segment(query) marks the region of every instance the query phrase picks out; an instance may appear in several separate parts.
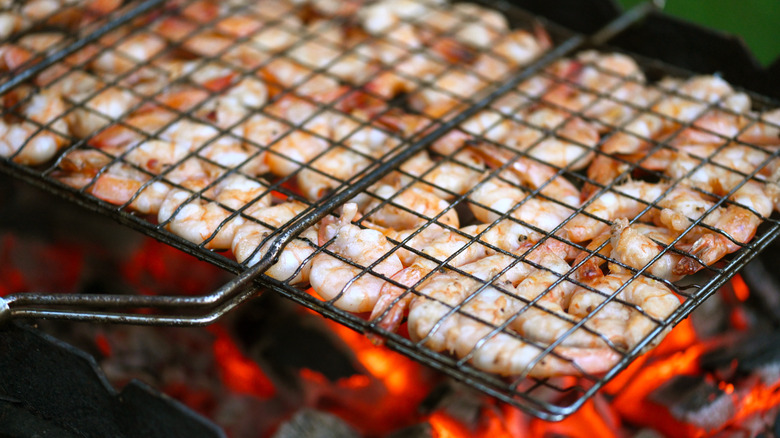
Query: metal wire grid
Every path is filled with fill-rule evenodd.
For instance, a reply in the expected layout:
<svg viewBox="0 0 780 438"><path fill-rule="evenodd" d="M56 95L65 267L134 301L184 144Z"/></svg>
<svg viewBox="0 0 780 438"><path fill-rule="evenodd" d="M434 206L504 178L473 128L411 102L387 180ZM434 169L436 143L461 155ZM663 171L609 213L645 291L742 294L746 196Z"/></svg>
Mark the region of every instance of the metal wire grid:
<svg viewBox="0 0 780 438"><path fill-rule="evenodd" d="M653 320L658 325L644 340L628 352L613 347L623 358L604 377L586 375L584 379L527 379L523 376L510 381L477 369L468 362L474 351L459 360L424 347L424 340L416 343L396 334L384 330L360 317L338 309L332 304L338 297L326 303L305 293L290 283L264 278L263 283L298 301L356 329L377 334L392 347L459 378L495 396L519 406L544 418L560 418L572 412L610 378L629 363L654 336L680 320L773 238L778 233L776 221L763 217L765 224L756 239L737 252L725 268L707 267L713 275L704 286L691 292L666 282L685 298L679 309L663 321ZM426 136L404 138L393 132L399 142L399 148L374 162L380 167L367 167L359 174L334 189L336 193L320 204L307 201L284 185L297 173L270 184L263 195L273 190L306 203L309 208L292 220L303 218L289 227L285 226L275 229L281 238L272 244L288 239L320 219L340 204L347 200L391 170L399 171L395 165L410 157L428 143L446 132L448 128L464 121L508 90L549 62L562 56L581 42L575 38L568 41L524 74L513 77L514 81L472 106L465 113L454 111L455 116L448 122L443 122L441 128ZM202 250L215 235L196 246L164 230L163 224L151 225L143 219L128 213L129 200L120 208L65 190L78 202L103 211L110 211L122 221L158 238L236 272L243 271L241 276L211 296L199 300L179 299L164 299L169 297L143 297L144 301L134 300L138 298L102 300L100 304L111 307L124 307L130 305L142 305L167 307L180 312L182 306L220 305L225 303L227 298L235 298L229 305L204 318L196 316L192 318L173 316L160 319L128 316L117 319L129 322L161 322L177 324L209 322L255 292L241 290L250 283L254 272L263 270L270 264L268 256L250 271L227 257ZM475 202L470 196L479 187L475 187L464 194L448 193L455 198L447 209L432 217L420 214L392 200L412 184L432 184L424 178L438 166L451 162L466 168L473 167L471 163L461 161L455 156L461 149L447 156L439 156L437 164L419 176L406 172L404 176L409 182L390 197L378 198L374 212L387 205L418 217L428 225L435 224L454 233L460 233L458 229L442 223L439 219L451 209ZM14 305L29 303L38 304L68 304L77 306L91 304L93 297L10 297L8 303ZM459 234L470 239L469 245L484 245L494 252L513 257L513 263L504 267L500 275L515 265L526 264L543 271L547 268L525 258L516 256L502 248L478 240L484 233L475 236ZM588 288L570 276L578 266L574 266L567 274L556 273L558 280L534 300L525 300L519 315L531 308L549 313L553 317L559 318L537 303L555 286L564 283L572 283ZM580 184L589 183L599 188L598 193L617 192L616 184L600 184L569 168L554 166L556 173ZM536 343L540 352L531 365L543 360L546 356L555 357L554 348L559 345L578 328L593 332L585 324L587 317L579 322L571 320L573 327L557 341L549 345ZM463 307L468 301L473 299L492 282L479 280L482 286L471 292L463 303L450 307L448 315L461 315L475 320ZM512 220L523 223L509 216L527 201L521 201L508 211L497 211L486 205L480 205L499 217L490 226L495 227L499 220ZM459 253L455 253L446 260L433 259L441 268L445 267L466 279L478 280L475 276L446 263ZM552 230L543 230L528 223L522 224L547 235L527 251L530 252L549 239L560 239L553 234L565 225L561 224ZM531 344L535 342L507 330L513 318L498 326L491 325L491 335L501 332ZM529 194L528 199L540 199L561 205L560 202L542 193L546 185L535 188L523 187ZM71 317L92 320L111 320L99 312L66 312ZM508 150L515 157L524 157L544 165L551 164L535 158L532 153L539 141L524 151ZM401 248L424 258L428 255L408 245L414 234L400 241L395 241L396 251ZM502 176L512 161L492 170L487 178L515 184ZM490 131L488 126L485 131L474 133L477 140L490 143L499 148L507 148L502 144L492 141L485 133ZM338 258L349 265L354 263L327 249L327 245L318 246L312 257L323 252ZM580 245L573 245L588 252L588 258L597 257L618 264L622 263L599 254L600 248L587 250ZM556 83L576 88L581 86L574 81L547 74ZM356 266L363 275L373 275L392 281L371 270L381 259L371 266ZM51 175L56 167L52 166L42 172L44 185L51 185ZM616 291L591 313L596 313L609 302L620 302ZM623 174L628 175L643 165L641 160L637 162L626 162L628 168ZM646 268L637 270L622 264L623 268L633 272L633 278L647 275ZM675 242L665 246L660 253L648 266L668 252L678 251L672 246ZM584 110L568 112L568 118L579 117L588 119ZM310 102L318 108L333 108L337 103ZM646 206L645 211L658 208L658 203L635 200ZM666 143L649 140L653 146L653 151L668 147ZM608 92L596 93L599 99L616 100ZM701 221L706 215L690 225L686 232L697 226L708 227ZM189 199L204 198L205 190L193 192ZM717 197L718 201L711 211L719 205L732 203L725 197ZM541 138L560 136L557 132L559 125ZM699 167L712 163L712 156L703 157ZM243 209L231 210L230 219L242 215ZM53 317L63 317L56 311L36 314ZM40 185L43 180L36 174L27 177ZM317 170L311 165L317 158L302 164L304 168ZM417 287L411 287L406 293L421 294ZM586 206L570 209L575 212L583 213ZM376 121L390 110L385 110L371 120ZM401 150L402 145L413 142L412 148ZM372 211L364 213L363 221L371 218ZM757 171L749 175L742 175L746 181L756 175ZM502 111L502 118L507 119L512 112ZM254 145L261 151L271 151L261 145ZM268 253L278 252L278 246L272 246ZM585 153L593 149L586 145L581 145ZM361 120L359 126L366 127L370 122ZM71 150L86 143L77 141ZM776 155L768 154L765 165ZM439 120L428 119L431 125L438 124ZM538 102L538 96L527 96L533 101ZM18 315L37 315L20 311ZM12 165L18 174L25 172ZM189 114L180 112L177 116L181 118ZM345 142L333 143L346 148ZM616 101L622 105L632 105L632 103ZM228 129L220 134L231 135ZM626 123L614 129L622 130ZM680 128L691 127L690 122ZM283 119L275 119L280 123L285 123ZM446 193L446 188L436 187ZM426 276L434 275L436 269ZM471 168L476 172L483 169ZM493 283L492 287L502 289ZM113 122L121 123L119 118ZM664 177L656 172L658 178Z"/></svg>
<svg viewBox="0 0 780 438"><path fill-rule="evenodd" d="M0 76L0 86L4 92L11 87L31 77L31 73L41 71L59 61L69 62L68 56L88 42L102 35L108 30L128 22L162 0L95 1L80 0L71 1L53 8L51 3L26 1L10 2L0 8L0 20L3 24L0 39L4 44L4 63Z"/></svg>

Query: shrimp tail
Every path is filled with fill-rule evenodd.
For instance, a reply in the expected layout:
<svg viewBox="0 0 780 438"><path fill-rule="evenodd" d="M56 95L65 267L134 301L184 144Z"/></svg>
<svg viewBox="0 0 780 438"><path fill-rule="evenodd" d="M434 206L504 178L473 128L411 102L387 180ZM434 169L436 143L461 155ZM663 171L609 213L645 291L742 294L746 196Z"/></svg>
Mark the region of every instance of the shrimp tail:
<svg viewBox="0 0 780 438"><path fill-rule="evenodd" d="M673 273L680 275L690 275L696 273L705 266L715 262L728 253L727 248L727 244L722 240L728 240L721 236L712 234L708 234L699 238L690 248L690 253L695 257L683 257L674 268Z"/></svg>
<svg viewBox="0 0 780 438"><path fill-rule="evenodd" d="M377 320L377 327L391 332L395 332L401 324L406 314L408 308L413 297L412 293L404 293L409 290L401 288L387 281L382 287L379 298L371 313L369 320ZM419 283L423 275L420 269L416 267L411 267L401 270L390 278L392 280L409 288Z"/></svg>

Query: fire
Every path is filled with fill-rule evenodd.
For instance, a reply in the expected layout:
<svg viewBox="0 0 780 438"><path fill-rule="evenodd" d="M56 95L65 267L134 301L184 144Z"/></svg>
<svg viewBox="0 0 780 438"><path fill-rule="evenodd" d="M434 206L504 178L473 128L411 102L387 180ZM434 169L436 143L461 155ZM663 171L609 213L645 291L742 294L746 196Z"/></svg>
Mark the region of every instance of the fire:
<svg viewBox="0 0 780 438"><path fill-rule="evenodd" d="M226 387L239 394L253 395L260 398L267 398L275 395L275 389L272 383L255 362L244 355L234 343L229 333L222 327L218 325L213 325L208 328L217 336L213 345L213 352L222 381Z"/></svg>
<svg viewBox="0 0 780 438"><path fill-rule="evenodd" d="M434 436L438 438L467 438L473 436L465 426L445 413L438 412L431 415L428 420L434 433Z"/></svg>
<svg viewBox="0 0 780 438"><path fill-rule="evenodd" d="M741 275L737 274L732 278L731 283L732 288L735 296L738 300L744 302L749 298L750 293L749 288L745 282Z"/></svg>
<svg viewBox="0 0 780 438"><path fill-rule="evenodd" d="M593 437L616 438L620 436L619 428L621 423L603 399L598 396L589 400L578 410L573 414L559 422L548 422L536 419L531 422L530 436L564 436L572 438L588 438Z"/></svg>
<svg viewBox="0 0 780 438"><path fill-rule="evenodd" d="M125 281L141 294L170 294L197 295L209 293L218 287L225 279L225 273L216 266L196 258L166 244L147 238L127 262L123 265L121 270Z"/></svg>

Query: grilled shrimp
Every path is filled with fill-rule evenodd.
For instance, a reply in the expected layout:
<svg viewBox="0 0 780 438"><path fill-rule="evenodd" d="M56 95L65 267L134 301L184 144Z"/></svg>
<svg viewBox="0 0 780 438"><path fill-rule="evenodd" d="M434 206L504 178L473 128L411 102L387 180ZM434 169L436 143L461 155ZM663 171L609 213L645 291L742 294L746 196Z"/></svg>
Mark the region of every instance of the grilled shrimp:
<svg viewBox="0 0 780 438"><path fill-rule="evenodd" d="M467 226L457 231L446 229L432 236L432 226L424 229L429 235L406 243L415 249L418 255L407 254L405 250L398 253L408 258L403 259L407 267L395 274L391 279L409 288L418 285L425 276L446 262L446 267L456 267L475 262L496 252L493 247L516 254L522 254L539 236L528 228L513 220L506 219L498 222L490 228L485 224ZM380 296L372 312L371 319L378 319L380 327L393 331L399 326L413 296L404 289L387 282L382 288ZM515 277L519 275L517 271L525 266L515 266L506 275ZM561 245L547 244L551 248L565 252ZM477 242L473 237L482 234Z"/></svg>
<svg viewBox="0 0 780 438"><path fill-rule="evenodd" d="M237 228L245 222L244 218L237 215L231 218L231 213L228 209L236 210L252 202L252 208L270 205L270 196L265 185L237 174L233 174L214 185L214 202L196 196L191 200L193 192L172 188L161 205L158 214L158 222L165 224L166 229L196 244L204 244L207 249L225 249L230 248Z"/></svg>
<svg viewBox="0 0 780 438"><path fill-rule="evenodd" d="M558 175L554 168L530 158L522 156L517 156L509 150L487 143L483 143L473 147L491 167L497 168L509 163L509 168L517 174L518 178L534 189L541 189L540 193L550 198L561 202L574 208L578 208L580 204L580 192L574 185L563 177Z"/></svg>
<svg viewBox="0 0 780 438"><path fill-rule="evenodd" d="M608 229L610 221L620 217L633 217L642 211L651 203L659 199L669 186L663 183L654 184L638 181L632 181L614 187L612 191L604 192L594 199L586 206L585 211L588 215L580 214L571 219L565 226L569 236L574 242L582 242L595 238ZM596 216L599 220L590 216Z"/></svg>
<svg viewBox="0 0 780 438"><path fill-rule="evenodd" d="M638 270L647 268L645 272L658 278L674 281L678 280L682 277L674 272L674 268L683 257L669 249L657 260L650 265L650 262L675 240L678 234L667 228L637 222L629 225L627 218L618 218L614 222L610 231L594 238L588 246L586 251L582 251L575 260L574 265L578 264L599 247L605 245L598 253L620 263L609 263L609 273L634 273L631 269ZM595 254L585 261L577 270L577 278L583 281L587 281L604 275L600 266L605 261Z"/></svg>
<svg viewBox="0 0 780 438"><path fill-rule="evenodd" d="M419 177L421 182L416 185L424 190L431 191L437 196L448 201L455 196L464 194L472 187L484 171L484 160L476 152L467 149L456 152L451 159L433 160L427 151L422 151L400 165L400 170L409 174L413 177Z"/></svg>
<svg viewBox="0 0 780 438"><path fill-rule="evenodd" d="M524 302L517 303L518 315L509 326L528 339L547 344L560 341L562 346L586 348L607 348L607 344L595 334L581 328L567 334L580 319L571 315L566 312L576 284L567 278L571 271L571 267L559 254L542 246L525 258L535 263L528 267L528 273L521 278L519 282L513 282L515 292ZM523 310L522 307L535 300L537 301ZM595 329L598 334L600 327L589 327Z"/></svg>
<svg viewBox="0 0 780 438"><path fill-rule="evenodd" d="M366 169L372 163L369 159L347 148L339 146L333 146L318 157L305 168L301 169L297 175L298 186L303 194L307 199L314 200L320 199L327 195L329 191L339 186L353 176Z"/></svg>
<svg viewBox="0 0 780 438"><path fill-rule="evenodd" d="M480 279L475 279L453 271L441 272L432 276L419 289L420 296L414 299L410 306L408 323L410 339L436 351L450 351L460 358L467 358L477 369L507 375L525 375L536 377L604 372L621 358L616 352L608 348L556 347L553 353L543 357L542 352L547 345L526 342L509 331L492 332L515 315L521 302L507 293L512 291L511 283L501 283L501 289L491 285L485 287L481 279L495 275L495 268L484 273L484 267L479 262L476 266L466 265L460 269Z"/></svg>
<svg viewBox="0 0 780 438"><path fill-rule="evenodd" d="M483 178L478 184L477 188L469 196L469 205L472 212L477 219L483 222L492 222L498 219L503 213L509 213L511 217L515 218L530 226L538 228L544 231L551 231L557 227L573 213L573 209L553 201L534 197L528 197L526 193L518 187L517 183L508 178L504 178L502 173L501 177L496 176Z"/></svg>
<svg viewBox="0 0 780 438"><path fill-rule="evenodd" d="M699 76L690 79L679 85L674 81L669 80L660 87L669 89L676 88L676 94L662 99L653 105L650 112L644 113L630 122L625 127L625 132L617 132L605 142L602 149L607 153L619 153L624 154L637 153L645 148L648 140L656 139L666 132L684 123L693 122L707 113L710 105L721 106L739 113L749 110L750 102L744 94L737 94L726 81L714 76Z"/></svg>
<svg viewBox="0 0 780 438"><path fill-rule="evenodd" d="M338 115L331 111L325 111L315 114L318 110L316 106L302 99L286 95L282 98L267 107L267 112L288 121L294 126L303 125L306 130L288 130L269 147L269 152L266 159L271 172L278 176L287 176L299 169L302 163L307 163L328 148L327 139L331 138L333 118L339 119Z"/></svg>
<svg viewBox="0 0 780 438"><path fill-rule="evenodd" d="M715 213L707 216L703 221L719 231L713 231L708 229L698 232L699 237L692 243L689 252L695 257L684 257L677 265L673 271L677 274L691 274L706 266L712 265L726 255L742 248L755 234L758 227L764 218L771 214L774 206L774 199L767 191L763 184L753 181L748 181L733 193L728 199L734 203L724 207L720 207Z"/></svg>
<svg viewBox="0 0 780 438"><path fill-rule="evenodd" d="M22 116L29 121L19 121L9 118L0 118L0 156L9 157L13 156L13 161L22 164L34 165L43 163L52 158L58 150L68 144L69 129L62 115L66 110L66 106L59 94L49 90L45 90L29 97L29 101L23 104Z"/></svg>
<svg viewBox="0 0 780 438"><path fill-rule="evenodd" d="M365 127L359 128L353 120L333 114L331 140L344 145L333 145L320 156L315 158L306 168L301 169L297 176L298 186L306 197L313 200L320 199L330 191L364 170L372 164L374 158L379 158L389 150L392 146L397 144L397 140L385 132L374 127Z"/></svg>
<svg viewBox="0 0 780 438"><path fill-rule="evenodd" d="M111 157L99 151L87 149L77 149L64 156L55 175L59 180L72 187L79 189L86 188L86 192L104 201L117 205L122 205L131 201L129 207L133 210L143 214L156 214L171 188L170 184L160 181L149 182L152 176L122 162L111 163Z"/></svg>
<svg viewBox="0 0 780 438"><path fill-rule="evenodd" d="M317 254L311 261L310 280L312 288L325 300L333 301L333 305L341 309L353 312L367 312L373 309L385 280L377 275L390 277L403 268L397 254L393 251L393 247L379 231L361 228L350 223L357 216L357 204L344 204L342 215L338 220L325 218L321 223L319 230L319 245L324 246L332 239L336 239L326 246L327 250L358 265L356 266L338 259L324 252ZM363 267L371 269L365 273Z"/></svg>
<svg viewBox="0 0 780 438"><path fill-rule="evenodd" d="M568 310L570 314L580 318L589 318L585 325L594 329L607 338L615 345L624 350L630 350L640 343L651 331L663 323L681 304L676 295L660 282L644 277L632 278L632 274L610 274L599 278L588 283L589 288L578 287L572 294ZM628 304L612 300L599 310L594 312L595 308L623 287L615 298ZM656 343L664 336L658 336Z"/></svg>
<svg viewBox="0 0 780 438"><path fill-rule="evenodd" d="M601 130L609 129L626 121L636 114L636 108L645 106L651 103L657 93L653 89L646 87L644 74L634 60L625 55L617 53L601 53L590 50L579 53L575 59L561 61L551 69L553 74L566 81L550 88L544 95L544 99L574 112L583 112L586 117L602 122L593 124Z"/></svg>
<svg viewBox="0 0 780 438"><path fill-rule="evenodd" d="M150 32L137 32L139 33L128 34L113 33L103 38L102 43L107 49L102 51L91 63L91 67L106 74L121 74L126 73L140 65L148 63L152 58L165 49L167 43L162 38ZM111 46L114 42L122 40L117 45Z"/></svg>
<svg viewBox="0 0 780 438"><path fill-rule="evenodd" d="M578 117L572 117L567 113L547 107L532 110L524 119L536 129L526 128L518 132L511 133L507 139L508 145L516 144L517 148L528 151L528 155L557 167L575 170L583 169L590 163L594 156L596 147L600 139L599 133L593 125ZM539 141L539 130L554 130L554 135L550 135Z"/></svg>
<svg viewBox="0 0 780 438"><path fill-rule="evenodd" d="M122 116L126 114L130 108L136 105L139 99L129 91L118 87L110 87L104 88L96 83L100 91L96 93L94 89L89 89L72 97L76 102L83 101L76 108L65 117L70 130L76 137L88 137L108 125L115 122Z"/></svg>
<svg viewBox="0 0 780 438"><path fill-rule="evenodd" d="M368 191L374 195L363 209L367 214L365 218L375 224L400 230L414 229L424 225L431 219L443 212L444 213L433 223L445 225L456 228L460 225L457 213L448 202L440 198L430 191L423 190L420 186L416 185L406 188L399 185L400 181L391 184L381 183Z"/></svg>
<svg viewBox="0 0 780 438"><path fill-rule="evenodd" d="M233 252L238 262L251 266L259 262L266 252L271 240L266 241L275 229L280 229L304 211L307 206L299 201L291 201L267 207L256 208L251 205L245 212L262 223L248 221L236 229L231 246ZM283 249L279 255L278 261L263 273L278 280L296 284L308 282L311 265L308 261L315 249L314 245L318 238L318 227L314 226L307 229L297 238L290 241Z"/></svg>

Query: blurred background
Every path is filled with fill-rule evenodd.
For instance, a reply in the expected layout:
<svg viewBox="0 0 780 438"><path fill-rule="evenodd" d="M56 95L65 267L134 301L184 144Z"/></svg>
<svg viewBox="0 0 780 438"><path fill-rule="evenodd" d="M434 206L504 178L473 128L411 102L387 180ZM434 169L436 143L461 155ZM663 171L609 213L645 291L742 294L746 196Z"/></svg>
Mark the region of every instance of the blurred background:
<svg viewBox="0 0 780 438"><path fill-rule="evenodd" d="M780 0L666 0L664 7L664 12L682 19L733 34L741 37L751 49L760 63L765 66L773 62L780 54ZM617 0L626 9L641 3L646 0Z"/></svg>

